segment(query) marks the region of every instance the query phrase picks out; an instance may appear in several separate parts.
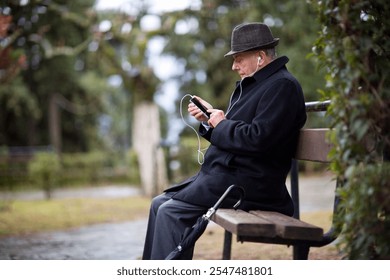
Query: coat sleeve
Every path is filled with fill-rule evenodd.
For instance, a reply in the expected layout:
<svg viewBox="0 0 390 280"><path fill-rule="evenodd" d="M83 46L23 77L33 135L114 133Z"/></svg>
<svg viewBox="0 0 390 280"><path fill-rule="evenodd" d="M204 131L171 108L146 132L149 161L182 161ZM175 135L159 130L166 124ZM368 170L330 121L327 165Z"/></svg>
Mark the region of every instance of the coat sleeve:
<svg viewBox="0 0 390 280"><path fill-rule="evenodd" d="M290 137L301 128L306 120L306 114L302 115L302 103L304 113L304 105L303 96L300 86L288 79L279 79L273 83L254 106L256 106L256 112L250 124L240 120L232 120L228 119L224 120L215 128L210 132L210 142L221 149L226 150L234 154L253 155L253 153L263 153L276 148L283 143L286 137Z"/></svg>

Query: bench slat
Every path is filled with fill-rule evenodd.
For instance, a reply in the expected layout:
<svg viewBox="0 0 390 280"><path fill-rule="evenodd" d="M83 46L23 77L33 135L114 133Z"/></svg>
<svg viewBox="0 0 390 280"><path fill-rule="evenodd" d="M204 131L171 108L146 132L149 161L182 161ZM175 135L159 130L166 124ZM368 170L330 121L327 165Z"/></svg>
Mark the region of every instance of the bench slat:
<svg viewBox="0 0 390 280"><path fill-rule="evenodd" d="M329 130L328 128L321 128L317 129L303 129L300 131L297 148L295 156L295 159L302 160L314 161L327 163L329 162L328 155L332 146L327 140L326 135Z"/></svg>
<svg viewBox="0 0 390 280"><path fill-rule="evenodd" d="M228 231L233 233L237 235L255 236L276 237L276 228L274 224L268 220L262 218L241 210L225 209L219 209L212 217L213 221Z"/></svg>
<svg viewBox="0 0 390 280"><path fill-rule="evenodd" d="M275 224L277 236L285 239L300 240L309 240L318 241L322 240L323 236L323 229L319 227L312 225L302 221L282 214L277 212L261 211L258 210L254 211L250 211L250 213L261 218L269 221Z"/></svg>

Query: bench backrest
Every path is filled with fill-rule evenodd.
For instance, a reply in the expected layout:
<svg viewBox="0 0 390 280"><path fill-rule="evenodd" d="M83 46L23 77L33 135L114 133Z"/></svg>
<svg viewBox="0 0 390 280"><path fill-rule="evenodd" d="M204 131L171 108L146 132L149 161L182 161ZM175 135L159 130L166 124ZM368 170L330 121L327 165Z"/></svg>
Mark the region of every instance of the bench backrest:
<svg viewBox="0 0 390 280"><path fill-rule="evenodd" d="M329 162L328 154L332 146L327 140L326 136L329 129L327 128L321 128L317 129L302 129L300 132L295 158L295 159L299 160L303 160L319 162Z"/></svg>

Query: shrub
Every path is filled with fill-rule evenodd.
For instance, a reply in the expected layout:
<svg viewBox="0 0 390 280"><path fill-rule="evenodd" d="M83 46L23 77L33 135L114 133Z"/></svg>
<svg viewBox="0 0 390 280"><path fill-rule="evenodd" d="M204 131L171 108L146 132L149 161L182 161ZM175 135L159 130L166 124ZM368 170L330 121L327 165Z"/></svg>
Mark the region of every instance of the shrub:
<svg viewBox="0 0 390 280"><path fill-rule="evenodd" d="M388 0L370 0L366 1L346 0L340 1L329 0L313 1L318 8L319 19L323 27L314 48L314 52L319 61L326 69L327 89L323 91L324 97L332 99L332 104L328 111L331 120L334 133L331 138L335 148L331 151L332 167L339 179L345 183L340 192L341 198L341 206L346 210L337 215L337 226L342 232L340 243L347 259L390 259L390 174L389 170L390 140L390 100L389 57L390 41L387 36L390 32L390 5Z"/></svg>
<svg viewBox="0 0 390 280"><path fill-rule="evenodd" d="M45 193L46 198L49 199L51 198L53 188L58 181L57 178L61 169L60 166L60 162L58 157L55 153L42 152L35 154L35 155L28 165L29 175L32 179L38 186L42 187Z"/></svg>

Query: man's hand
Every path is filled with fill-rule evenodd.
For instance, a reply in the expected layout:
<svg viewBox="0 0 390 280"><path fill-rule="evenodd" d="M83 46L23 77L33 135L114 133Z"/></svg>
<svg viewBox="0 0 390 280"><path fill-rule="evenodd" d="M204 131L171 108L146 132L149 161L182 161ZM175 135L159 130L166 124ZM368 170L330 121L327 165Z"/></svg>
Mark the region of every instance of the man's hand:
<svg viewBox="0 0 390 280"><path fill-rule="evenodd" d="M216 109L209 109L208 112L211 113L210 118L208 121L208 123L211 127L215 128L221 121L225 119L225 116L224 111Z"/></svg>
<svg viewBox="0 0 390 280"><path fill-rule="evenodd" d="M194 117L200 122L206 122L209 120L197 106L191 102L190 102L188 106L188 111L190 115ZM211 109L213 108L212 105L197 96L195 96L206 108Z"/></svg>

